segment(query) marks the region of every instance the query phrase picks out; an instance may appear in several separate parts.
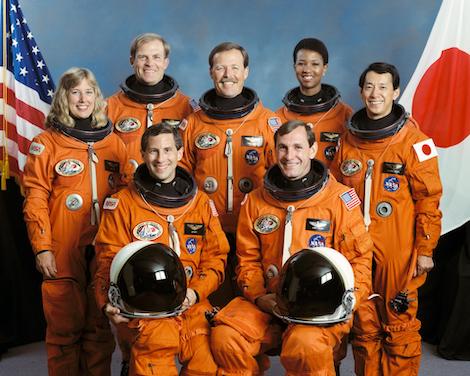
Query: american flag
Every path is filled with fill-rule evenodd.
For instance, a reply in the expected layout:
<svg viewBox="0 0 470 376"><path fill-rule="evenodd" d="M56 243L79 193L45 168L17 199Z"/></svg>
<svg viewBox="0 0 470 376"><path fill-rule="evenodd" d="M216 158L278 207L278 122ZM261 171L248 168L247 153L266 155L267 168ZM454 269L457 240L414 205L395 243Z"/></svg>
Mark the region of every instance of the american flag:
<svg viewBox="0 0 470 376"><path fill-rule="evenodd" d="M341 194L340 197L342 199L346 206L348 210L352 210L356 206L360 205L361 202L354 189L355 188L352 188L348 190L348 191Z"/></svg>
<svg viewBox="0 0 470 376"><path fill-rule="evenodd" d="M5 183L10 174L17 177L21 180L26 158L32 139L44 129L44 120L47 115L55 88L52 78L20 7L17 0L2 0L2 71L0 75L0 137L2 189L5 189Z"/></svg>

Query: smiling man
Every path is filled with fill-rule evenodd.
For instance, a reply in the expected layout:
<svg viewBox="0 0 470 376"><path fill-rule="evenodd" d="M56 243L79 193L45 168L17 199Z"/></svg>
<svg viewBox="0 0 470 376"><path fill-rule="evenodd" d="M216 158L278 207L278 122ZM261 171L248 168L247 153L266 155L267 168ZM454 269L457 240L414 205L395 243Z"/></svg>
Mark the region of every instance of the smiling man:
<svg viewBox="0 0 470 376"><path fill-rule="evenodd" d="M103 219L96 240L98 270L95 277L97 303L116 327L123 357L123 369L121 375L126 375L129 366L131 375L176 374L175 355L179 354L185 375L215 375L217 368L212 358L209 347L209 327L205 314L211 307L206 297L222 283L229 246L220 225L214 204L205 193L198 190L195 181L187 171L177 165L183 154L182 140L178 130L166 123L160 123L147 129L142 137L141 150L144 163L139 166L134 176L133 184L105 201ZM121 315L119 309L111 305L108 300L110 266L114 256L124 246L137 240L161 243L170 246L179 257L186 273L187 292L184 304L189 309L177 317L162 319L127 319Z"/></svg>
<svg viewBox="0 0 470 376"><path fill-rule="evenodd" d="M131 44L130 53L130 63L135 73L130 76L120 85L121 90L108 99L108 116L115 126L115 130L127 146L130 158L136 167L142 162L140 151L140 140L146 128L154 124L164 121L176 126L193 110L189 98L179 91L177 82L171 77L165 74L169 64L170 45L160 36L152 33L138 35Z"/></svg>
<svg viewBox="0 0 470 376"><path fill-rule="evenodd" d="M209 56L209 73L215 87L203 94L199 102L201 110L190 115L182 126L185 152L181 163L192 172L200 189L204 190L214 201L220 216L222 226L229 238L231 245L231 254L233 259L235 248L234 236L240 205L244 195L262 184L264 174L268 167L274 163L273 151L274 147L273 136L274 132L281 124L279 118L271 111L264 108L255 91L244 86L249 73L249 58L245 49L236 43L226 42L214 47ZM216 298L217 305L223 305L236 293L227 288L220 298ZM231 278L229 269L227 277Z"/></svg>
<svg viewBox="0 0 470 376"><path fill-rule="evenodd" d="M284 106L276 111L282 122L297 119L312 125L318 144L318 152L316 158L329 166L334 157L340 136L344 132L346 124L352 113L351 108L340 100L340 93L334 86L322 83L323 78L328 70L329 56L327 48L323 42L315 38L305 38L298 42L293 51L294 70L299 86L288 91L283 98Z"/></svg>
<svg viewBox="0 0 470 376"><path fill-rule="evenodd" d="M353 269L356 289L354 293L359 305L367 296L370 286L372 243L365 229L357 197L354 190L338 183L323 164L314 159L317 149L314 135L310 127L303 122L295 120L283 124L275 134L277 163L266 172L263 186L248 194L242 204L237 231L237 254L239 262L237 270L237 281L244 296L235 299L215 316L216 326L212 329L211 340L212 353L222 375L259 375L264 369L263 352L281 344L280 358L287 375L335 375L334 351L339 347L342 337L348 333L352 324L350 319L327 326L299 325L291 323L287 327L280 327L273 316L280 273L285 261L292 255L305 248L320 247L334 248L347 258ZM319 300L319 306L325 303Z"/></svg>
<svg viewBox="0 0 470 376"><path fill-rule="evenodd" d="M378 62L368 66L359 78L360 93L365 106L352 116L348 131L344 135L336 158L331 166L333 172L340 181L356 189L363 203L364 222L374 242L374 257L373 292L379 294L380 298L370 300L357 310L353 332L353 346L357 375L418 375L421 351L420 322L416 317L417 309L417 289L424 282L427 272L433 268L432 254L440 235L441 221L439 202L442 192L438 169L437 152L432 140L420 131L417 122L407 114L402 106L394 102L400 95L400 82L398 70L391 64Z"/></svg>

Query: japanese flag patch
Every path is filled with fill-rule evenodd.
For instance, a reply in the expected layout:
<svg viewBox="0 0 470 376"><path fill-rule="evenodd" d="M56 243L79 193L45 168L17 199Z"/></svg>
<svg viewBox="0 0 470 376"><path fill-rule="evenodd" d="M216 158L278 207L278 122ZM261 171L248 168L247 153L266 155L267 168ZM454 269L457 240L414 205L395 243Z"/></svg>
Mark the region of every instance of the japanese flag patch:
<svg viewBox="0 0 470 376"><path fill-rule="evenodd" d="M103 205L103 209L108 210L113 210L117 208L119 201L119 199L117 198L107 197L109 198L106 198Z"/></svg>
<svg viewBox="0 0 470 376"><path fill-rule="evenodd" d="M44 145L36 142L32 142L29 149L29 153L35 155L39 155L44 151L45 147Z"/></svg>
<svg viewBox="0 0 470 376"><path fill-rule="evenodd" d="M428 139L420 142L419 142L413 145L413 147L415 151L419 161L422 162L428 160L437 156L438 155L436 146L431 138Z"/></svg>

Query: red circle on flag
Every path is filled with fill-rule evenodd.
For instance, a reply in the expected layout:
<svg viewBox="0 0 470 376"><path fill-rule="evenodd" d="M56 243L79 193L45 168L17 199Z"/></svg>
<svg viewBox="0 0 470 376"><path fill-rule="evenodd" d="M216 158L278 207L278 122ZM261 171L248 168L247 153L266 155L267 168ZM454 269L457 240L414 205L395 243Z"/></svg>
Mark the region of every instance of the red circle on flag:
<svg viewBox="0 0 470 376"><path fill-rule="evenodd" d="M470 55L456 48L451 48L443 51L439 59L430 66L421 79L414 94L412 110L413 116L418 122L422 131L434 140L435 145L444 148L459 144L470 134Z"/></svg>
<svg viewBox="0 0 470 376"><path fill-rule="evenodd" d="M431 147L427 144L426 144L422 146L422 150L423 154L428 155L432 154L431 153Z"/></svg>

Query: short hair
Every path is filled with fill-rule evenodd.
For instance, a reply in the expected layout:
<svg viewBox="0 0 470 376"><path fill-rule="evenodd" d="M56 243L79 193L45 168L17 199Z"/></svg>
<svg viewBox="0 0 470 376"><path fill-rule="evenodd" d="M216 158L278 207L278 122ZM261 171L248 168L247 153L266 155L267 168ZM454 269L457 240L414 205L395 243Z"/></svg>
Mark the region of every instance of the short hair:
<svg viewBox="0 0 470 376"><path fill-rule="evenodd" d="M365 78L368 72L372 71L379 74L390 73L392 76L393 89L395 90L399 88L400 84L400 78L399 73L397 69L394 65L388 63L382 62L376 62L369 65L362 73L359 79L359 88L363 89Z"/></svg>
<svg viewBox="0 0 470 376"><path fill-rule="evenodd" d="M93 89L96 97L92 114L92 120L91 125L95 128L100 128L107 125L108 119L105 110L106 104L101 91L94 75L89 69L73 67L64 72L61 77L52 101L49 113L46 119L46 127L50 127L54 123L59 122L65 126L73 128L75 125L75 120L71 117L68 101L68 95L69 91L79 85L83 80L87 80L90 85Z"/></svg>
<svg viewBox="0 0 470 376"><path fill-rule="evenodd" d="M213 66L213 61L215 54L216 54L220 52L229 51L234 49L240 51L243 57L243 62L245 69L249 64L249 57L247 52L243 47L236 43L232 42L224 42L220 44L213 48L209 55L208 60L210 68L214 67Z"/></svg>
<svg viewBox="0 0 470 376"><path fill-rule="evenodd" d="M308 143L310 147L315 143L315 135L312 130L312 127L304 122L299 120L292 120L282 124L275 133L274 138L275 142L275 146L277 146L279 137L290 133L299 127L304 127L306 131Z"/></svg>
<svg viewBox="0 0 470 376"><path fill-rule="evenodd" d="M296 63L298 51L302 49L314 51L318 53L322 56L323 62L324 64L328 64L329 57L327 48L324 43L320 40L315 38L304 38L298 42L294 49L293 54L293 59L294 63Z"/></svg>
<svg viewBox="0 0 470 376"><path fill-rule="evenodd" d="M179 150L183 147L183 143L181 135L176 127L165 122L160 122L162 123L155 124L147 128L142 136L141 141L141 148L142 152L145 152L147 148L149 142L149 138L157 136L161 134L172 134L174 138L176 149Z"/></svg>
<svg viewBox="0 0 470 376"><path fill-rule="evenodd" d="M161 41L163 45L166 59L169 56L170 52L170 46L166 40L161 36L157 34L153 33L145 33L138 35L132 42L130 48L130 57L135 58L136 53L140 46L149 42L156 40Z"/></svg>

